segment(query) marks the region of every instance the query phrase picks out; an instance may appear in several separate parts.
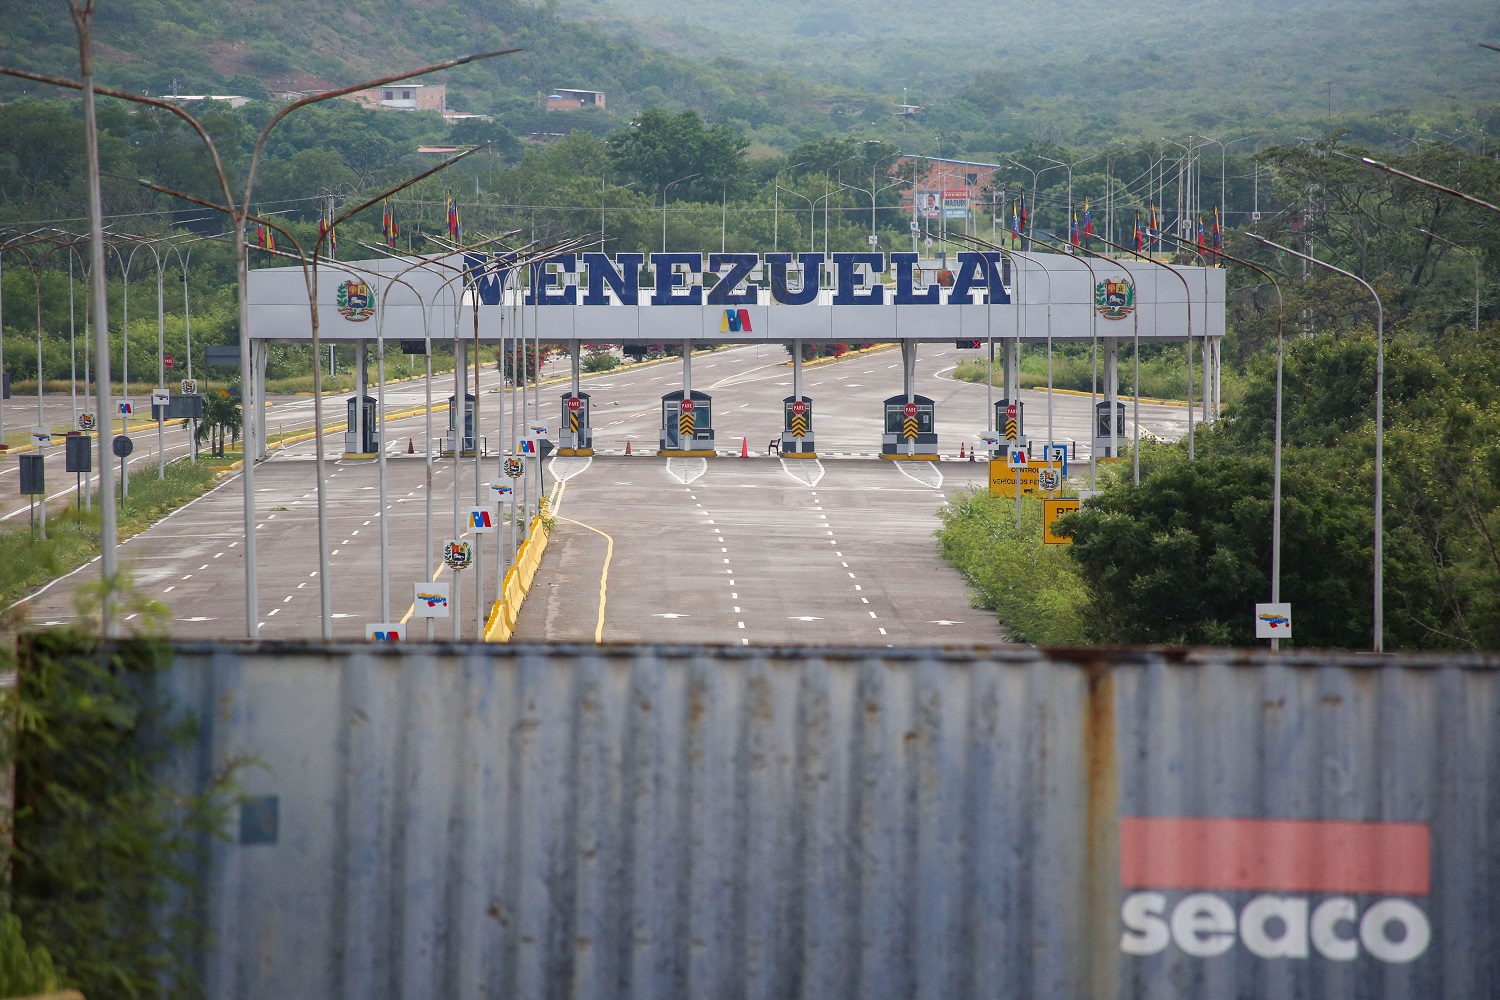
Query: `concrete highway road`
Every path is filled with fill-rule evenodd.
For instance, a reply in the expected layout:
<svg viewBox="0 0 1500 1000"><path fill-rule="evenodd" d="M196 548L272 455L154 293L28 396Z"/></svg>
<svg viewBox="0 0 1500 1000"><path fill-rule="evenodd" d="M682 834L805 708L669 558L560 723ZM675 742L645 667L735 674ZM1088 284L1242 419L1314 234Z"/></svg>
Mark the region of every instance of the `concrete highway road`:
<svg viewBox="0 0 1500 1000"><path fill-rule="evenodd" d="M791 372L781 347L727 348L694 358L694 387L713 394L720 458L666 460L655 455L660 394L680 387L680 362L624 368L585 380L594 401L595 459L555 459L548 464L547 488L557 498L558 527L517 628L523 638L783 643L806 642L922 644L1003 640L991 616L969 608L962 579L936 556L934 513L957 487L985 482L984 462L900 462L834 457L875 455L879 451L880 400L900 391L899 351L878 351L805 368L805 393L813 399L820 462L765 457L765 443L779 434L781 399L790 393ZM167 606L174 636L235 638L244 635L244 574L239 477L235 477L122 547L122 563L132 569L137 592ZM265 638L317 638L320 624L312 441L290 447L257 467L259 617ZM334 460L327 462L334 635L363 638L365 623L380 622L378 462ZM423 580L428 524L424 421L419 415L390 423L386 435L392 620L408 616L413 584ZM937 400L941 452L953 457L984 428L985 388L947 377L960 355L947 345L926 345L920 353L917 391ZM459 634L474 636L477 612L494 601L498 540L484 537L482 566L460 573ZM73 586L97 570L87 567L29 599L29 617L38 625L73 621ZM432 493L434 549L454 533L454 461L435 460ZM1055 395L1055 438L1086 446L1089 397ZM1142 405L1142 430L1169 439L1185 432L1185 408ZM498 395L489 372L481 398L480 434L492 438ZM1045 435L1045 393L1026 392L1028 431ZM269 423L310 420L311 399L274 406ZM411 382L389 392L388 410L421 405L424 387ZM459 465L460 508L476 498L474 461ZM543 419L556 428L561 385L543 388ZM498 455L483 458L480 480L498 479ZM453 383L448 376L434 382L434 401L445 402ZM342 396L326 408L329 422L343 419ZM342 431L328 440L329 455L341 452ZM448 424L446 412L433 415L438 434ZM741 438L757 458L739 459ZM451 636L454 624L442 621L435 634ZM1087 484L1086 462L1073 470ZM476 605L475 580L485 583Z"/></svg>

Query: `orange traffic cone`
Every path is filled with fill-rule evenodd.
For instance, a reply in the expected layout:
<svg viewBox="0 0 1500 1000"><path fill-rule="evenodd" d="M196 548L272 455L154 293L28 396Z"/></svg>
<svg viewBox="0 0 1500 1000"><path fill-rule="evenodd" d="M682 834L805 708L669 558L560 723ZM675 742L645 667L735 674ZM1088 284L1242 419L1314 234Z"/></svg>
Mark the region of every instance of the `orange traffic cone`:
<svg viewBox="0 0 1500 1000"><path fill-rule="evenodd" d="M966 447L966 443L961 442L961 446L959 458L964 460L966 453L965 449Z"/></svg>
<svg viewBox="0 0 1500 1000"><path fill-rule="evenodd" d="M740 457L744 458L748 458L748 437L742 437L742 448Z"/></svg>
<svg viewBox="0 0 1500 1000"><path fill-rule="evenodd" d="M414 448L413 439L409 438L408 447L408 454L414 454Z"/></svg>
<svg viewBox="0 0 1500 1000"><path fill-rule="evenodd" d="M628 456L632 455L631 444L630 440L628 438L626 442L625 455Z"/></svg>

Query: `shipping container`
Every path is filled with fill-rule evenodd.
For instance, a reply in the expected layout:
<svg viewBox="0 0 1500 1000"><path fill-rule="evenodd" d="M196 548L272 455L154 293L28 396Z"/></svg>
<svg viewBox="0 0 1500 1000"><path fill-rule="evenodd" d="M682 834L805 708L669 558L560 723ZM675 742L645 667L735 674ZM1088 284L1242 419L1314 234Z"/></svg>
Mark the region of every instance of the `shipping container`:
<svg viewBox="0 0 1500 1000"><path fill-rule="evenodd" d="M248 756L238 823L211 851L197 907L213 933L201 965L214 998L856 998L1469 998L1500 994L1500 657L1203 650L866 649L579 646L182 644L162 684L202 719L201 741L178 761L173 779L194 788L226 760Z"/></svg>

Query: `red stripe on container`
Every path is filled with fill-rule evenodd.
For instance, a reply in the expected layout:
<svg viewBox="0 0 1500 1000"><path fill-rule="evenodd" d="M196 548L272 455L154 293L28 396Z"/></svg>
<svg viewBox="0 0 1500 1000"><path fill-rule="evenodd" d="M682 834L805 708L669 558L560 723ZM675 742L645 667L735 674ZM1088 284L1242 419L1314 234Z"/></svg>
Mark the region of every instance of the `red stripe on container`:
<svg viewBox="0 0 1500 1000"><path fill-rule="evenodd" d="M1125 817L1121 822L1121 883L1125 889L1180 889L1426 895L1430 889L1430 836L1427 824L1255 819L1217 819Z"/></svg>

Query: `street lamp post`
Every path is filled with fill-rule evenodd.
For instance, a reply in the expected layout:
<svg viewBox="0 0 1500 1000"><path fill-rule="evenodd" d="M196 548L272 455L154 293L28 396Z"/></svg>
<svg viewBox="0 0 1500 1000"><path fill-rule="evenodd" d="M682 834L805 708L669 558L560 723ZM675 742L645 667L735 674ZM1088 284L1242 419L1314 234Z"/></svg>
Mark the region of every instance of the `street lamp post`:
<svg viewBox="0 0 1500 1000"><path fill-rule="evenodd" d="M662 253L666 252L667 246L666 242L667 236L667 191L676 184L698 177L701 173L694 173L667 183L662 189Z"/></svg>
<svg viewBox="0 0 1500 1000"><path fill-rule="evenodd" d="M1384 372L1383 329L1383 306L1378 294L1368 282L1354 274L1311 256L1283 246L1247 231L1247 236L1269 247L1289 254L1354 280L1373 296L1377 309L1377 352L1376 359L1374 488L1373 651L1383 652L1383 406Z"/></svg>
<svg viewBox="0 0 1500 1000"><path fill-rule="evenodd" d="M1473 319L1473 329L1477 332L1479 328L1480 286L1480 267L1478 255L1474 251L1446 238L1428 230L1419 228L1418 231L1432 238L1436 239L1469 255L1473 261L1475 277L1474 286Z"/></svg>
<svg viewBox="0 0 1500 1000"><path fill-rule="evenodd" d="M104 317L106 305L102 274L104 266L99 162L94 119L95 98L100 94L161 109L185 122L204 144L224 198L222 205L187 199L224 212L231 217L238 277L239 344L242 378L242 408L247 415L259 407L249 388L253 384L248 299L248 253L245 235L259 159L271 130L286 116L307 105L338 98L373 87L513 53L516 49L473 54L293 100L276 111L258 133L243 180L241 197L236 198L214 141L194 117L172 103L93 84L91 37L94 1L68 0L79 36L81 81L0 66L0 74L82 91L84 98L86 149L88 158L90 230L97 276L95 282L96 316ZM259 631L254 482L254 419L246 423L245 460L242 466L246 620L246 637L256 639ZM107 589L117 586L116 524L111 507L106 509L102 535L102 571ZM321 505L325 493L322 473L321 399L317 393L318 371L315 364L314 415L318 461L317 491ZM101 420L107 403L107 338L102 327L99 335ZM104 596L105 633L115 635L110 594ZM101 475L101 490L112 485L107 463ZM320 580L327 609L327 580ZM327 546L320 530L320 549ZM329 634L326 614L323 632Z"/></svg>

